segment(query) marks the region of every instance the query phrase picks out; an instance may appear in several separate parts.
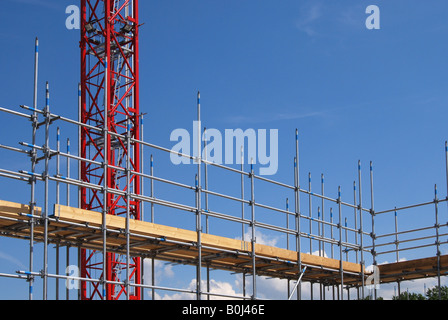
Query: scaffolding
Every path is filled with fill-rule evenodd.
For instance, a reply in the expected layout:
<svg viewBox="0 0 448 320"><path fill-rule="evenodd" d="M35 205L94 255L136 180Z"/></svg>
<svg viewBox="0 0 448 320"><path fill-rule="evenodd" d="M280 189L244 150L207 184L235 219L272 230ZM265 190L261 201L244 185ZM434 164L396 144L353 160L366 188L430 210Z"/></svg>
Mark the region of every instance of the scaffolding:
<svg viewBox="0 0 448 320"><path fill-rule="evenodd" d="M377 274L367 270L368 260L379 272L378 283L400 282L435 276L440 289L442 277L448 274L448 258L440 252L447 243L447 223L441 223L439 208L448 198L439 198L436 185L433 199L423 203L377 211L374 204L373 163L368 165L369 205L364 205L362 165L358 161L356 181L344 201L339 186L336 199L326 195L324 175L320 176L320 192L313 191L310 173L307 187L300 186L299 133L296 129L294 155L291 164L291 182L280 182L255 173L254 164L244 160L244 150L241 148L241 165L237 167L215 163L202 156L202 147L206 150L207 144L198 137L196 155L182 153L145 141L143 134L143 115L140 116L141 130L139 137L133 137L129 130L121 134L50 112L50 85L46 83L46 102L44 108L38 108L37 89L38 54L36 49L34 96L33 107L22 105L20 111L1 107L0 111L28 121L31 125L31 141L21 141L17 147L1 143L2 154L13 153L30 159L30 170L0 169L1 184L6 185L8 179L18 180L30 185L29 202L15 203L2 198L0 204L0 235L29 242L29 268L12 274L0 273L4 277L26 280L29 284L29 300L33 299L33 288L38 278L42 279L43 299L48 299L49 278L56 280L55 298L60 300L59 280L87 282L105 299L107 285L113 285L112 298L124 293L126 299L131 299L137 290L142 290L142 299L148 291L154 300L156 291L187 293L199 300L217 298L258 300L257 277L263 276L288 280L286 299L302 299L302 283L309 282L312 296L317 283L320 300L328 299L325 289L332 288L332 299L349 300L354 291L357 299L366 298L365 288ZM82 156L79 132L83 127L121 145L140 149L141 155L150 154L149 173L142 159L142 171L132 170L131 156L124 154L122 163L115 165ZM66 248L66 267L70 266L70 248L77 249L79 267L83 249L104 257L108 253L118 254L115 273L120 276L115 280L106 280L101 266L96 274L73 276L59 269L62 247ZM129 204L124 209L126 214L113 220L102 211L96 212L81 209L81 193L82 188L104 199L108 196L126 198L126 203L140 203L141 221L133 219ZM195 290L159 286L156 282L154 266L156 259L179 265L188 265L196 267L196 286ZM111 168L120 173L126 183L120 190L81 179L81 164L91 164L98 168ZM224 270L243 275L242 295L221 294L210 290L210 270ZM398 217L411 209L423 207L432 211L432 224L405 229L398 228ZM177 166L167 161L162 167L171 166L169 170L180 170L187 181L155 175L156 161L172 154L192 161L196 166ZM418 258L412 261L400 261L399 252L429 248L435 248L435 256ZM283 247L264 244L257 237L259 230L279 234L286 239ZM145 258L151 260L151 282L144 281L146 275L133 273L131 257L139 257L142 271ZM259 201L255 192L269 193L271 189L280 190L284 196L275 203L284 203L283 207L269 203L272 199L264 197ZM393 221L394 231L378 235L375 227L382 218ZM56 273L49 272L49 244L56 244ZM38 242L43 244L42 270L35 271L36 260L34 247ZM75 139L67 139L66 152L61 147L61 132L78 133ZM200 94L197 95L197 131L202 133ZM378 265L377 257L393 254L395 262ZM140 179L141 191L135 193L131 186L131 175ZM157 196L156 183L161 190L168 190L175 200ZM216 191L232 178L234 185L225 191ZM158 207L163 213L162 224L155 224ZM445 159L448 185L448 148L445 143ZM73 140L77 141L78 153L73 153ZM212 175L219 176L219 184L213 184ZM227 235L223 225L233 225ZM67 287L65 299L72 298ZM79 288L75 299L80 299L82 295ZM251 277L251 285L248 289L246 279ZM43 196L37 196L37 190L43 190ZM78 103L81 110L81 89ZM291 201L295 209L290 210ZM180 211L187 215L176 215Z"/></svg>

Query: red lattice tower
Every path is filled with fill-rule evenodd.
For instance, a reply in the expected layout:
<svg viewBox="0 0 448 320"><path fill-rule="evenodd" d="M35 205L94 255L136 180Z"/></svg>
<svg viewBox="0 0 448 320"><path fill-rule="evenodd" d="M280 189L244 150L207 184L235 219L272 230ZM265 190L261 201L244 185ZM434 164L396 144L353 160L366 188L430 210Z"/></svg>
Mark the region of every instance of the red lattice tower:
<svg viewBox="0 0 448 320"><path fill-rule="evenodd" d="M131 139L140 139L139 87L138 0L81 0L81 122L92 126L106 129L108 133L130 134ZM107 166L83 162L81 169L81 179L86 182L100 186L127 192L128 184L132 193L140 194L140 177L134 173L140 171L140 154L138 145L126 143L127 139L120 139L109 134L105 140L105 133L84 126L81 130L81 156ZM126 257L108 252L104 262L102 253L83 249L81 255L81 276L85 278L95 278L141 284L141 262L139 257L131 257L129 278L126 276ZM108 192L105 198L102 191L89 188L81 188L81 208L116 215L126 215L128 204L130 209L130 218L140 220L140 202L132 199L128 202L125 196ZM127 296L126 286L108 283L104 291L100 282L81 281L81 300L97 299L118 300ZM130 285L129 299L141 299L141 288ZM126 173L110 166L126 168L128 160L132 171L129 185ZM105 263L106 275L102 274Z"/></svg>

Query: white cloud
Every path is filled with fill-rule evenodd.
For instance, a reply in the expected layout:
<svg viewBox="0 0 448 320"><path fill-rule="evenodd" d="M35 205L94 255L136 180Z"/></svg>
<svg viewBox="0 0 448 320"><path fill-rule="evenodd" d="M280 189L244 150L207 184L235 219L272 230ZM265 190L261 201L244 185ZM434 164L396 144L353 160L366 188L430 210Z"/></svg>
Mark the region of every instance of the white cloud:
<svg viewBox="0 0 448 320"><path fill-rule="evenodd" d="M174 273L172 269L172 264L167 263L163 261L158 260L154 260L155 262L154 271L155 269L155 278L158 279L169 278L173 278L175 274ZM150 284L151 282L152 259L144 259L144 279L145 283Z"/></svg>
<svg viewBox="0 0 448 320"><path fill-rule="evenodd" d="M264 234L260 231L256 229L255 231L256 243L271 246L276 246L279 239L278 237L273 237L269 235ZM244 235L244 240L249 242L252 237L252 234L250 228ZM236 239L241 240L241 237L237 237Z"/></svg>
<svg viewBox="0 0 448 320"><path fill-rule="evenodd" d="M305 33L309 36L314 36L318 34L314 27L314 23L322 16L322 5L319 3L314 3L310 6L302 6L302 10L296 25L299 30Z"/></svg>
<svg viewBox="0 0 448 320"><path fill-rule="evenodd" d="M241 296L234 288L231 283L223 281L219 281L212 279L209 281L210 287L210 292L213 293L232 296ZM162 296L156 293L156 300L191 300L196 298L196 293L177 292L179 293L167 293ZM188 286L185 290L196 291L196 279L192 279ZM230 297L210 296L210 300L227 300L231 299ZM201 285L205 292L207 288L207 284L206 280L202 280ZM205 295L203 299L207 299Z"/></svg>
<svg viewBox="0 0 448 320"><path fill-rule="evenodd" d="M239 115L231 116L227 117L227 121L233 123L237 124L244 123L266 123L275 121L294 120L307 118L314 117L320 117L325 116L325 113L321 111L314 112L307 112L302 113L292 112L282 112L273 114L261 113L254 115L249 116L245 115Z"/></svg>
<svg viewBox="0 0 448 320"><path fill-rule="evenodd" d="M39 0L8 0L11 2L19 3L29 5L35 5L47 8L58 9L62 8L61 7L61 4L55 1Z"/></svg>
<svg viewBox="0 0 448 320"><path fill-rule="evenodd" d="M20 261L12 256L7 254L3 252L0 252L0 259L2 259L10 262L16 265L22 269L23 270L27 270L27 267Z"/></svg>

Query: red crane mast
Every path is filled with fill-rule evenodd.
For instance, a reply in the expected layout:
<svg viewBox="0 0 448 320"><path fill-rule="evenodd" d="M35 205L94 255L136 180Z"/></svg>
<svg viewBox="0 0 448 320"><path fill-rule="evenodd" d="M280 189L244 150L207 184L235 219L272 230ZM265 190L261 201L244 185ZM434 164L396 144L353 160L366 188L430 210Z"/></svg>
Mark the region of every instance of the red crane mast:
<svg viewBox="0 0 448 320"><path fill-rule="evenodd" d="M138 0L81 0L81 122L88 125L82 127L80 135L81 156L92 161L83 163L80 169L82 181L99 186L98 190L90 188L80 188L81 209L97 211L101 214L120 215L130 214L128 218L140 220L141 206L140 201L130 198L129 194L140 194L141 177L135 173L140 173L140 147L132 139L140 140L139 79L139 33ZM121 281L126 285L81 281L80 298L84 300L98 299L109 300L117 300L126 297L130 299L141 299L141 288L126 284L141 284L141 260L137 257L131 257L127 260L126 256L110 252L105 253L82 249L80 262L81 276L85 278L98 278L104 281ZM114 134L126 136L126 140ZM103 129L98 131L90 126Z"/></svg>

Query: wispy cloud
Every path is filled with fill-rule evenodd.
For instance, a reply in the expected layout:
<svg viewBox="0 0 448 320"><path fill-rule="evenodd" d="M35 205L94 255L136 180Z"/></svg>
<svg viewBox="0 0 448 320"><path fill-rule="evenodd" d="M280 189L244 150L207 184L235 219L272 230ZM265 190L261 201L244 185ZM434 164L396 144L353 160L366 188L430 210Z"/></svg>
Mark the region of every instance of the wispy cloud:
<svg viewBox="0 0 448 320"><path fill-rule="evenodd" d="M310 5L304 5L301 10L300 15L296 23L297 28L301 31L305 33L309 36L314 36L318 34L315 28L315 23L318 19L322 17L323 13L323 7L321 3L314 3Z"/></svg>
<svg viewBox="0 0 448 320"><path fill-rule="evenodd" d="M8 1L17 4L23 4L39 6L47 8L58 9L59 9L62 7L61 3L58 2L60 1L44 0L6 0Z"/></svg>
<svg viewBox="0 0 448 320"><path fill-rule="evenodd" d="M3 252L0 252L0 259L2 259L14 264L23 270L26 270L27 268L22 262L15 258Z"/></svg>
<svg viewBox="0 0 448 320"><path fill-rule="evenodd" d="M226 121L233 124L250 123L263 123L279 121L292 120L302 119L307 118L324 116L326 112L319 111L314 112L306 112L302 113L298 112L282 112L273 114L269 114L263 113L265 114L250 115L252 116L246 115L238 115L227 117Z"/></svg>
<svg viewBox="0 0 448 320"><path fill-rule="evenodd" d="M231 283L223 281L219 281L212 279L209 282L210 288L210 292L217 294L235 296L241 296L241 294L237 293L233 287ZM195 298L195 293L186 293L183 292L171 294L167 293L162 296L156 293L156 300L191 300ZM192 279L189 284L187 290L194 291L196 290L196 279ZM215 300L229 299L230 298L219 296L211 296L210 299ZM208 286L206 280L201 280L201 285L204 289Z"/></svg>

